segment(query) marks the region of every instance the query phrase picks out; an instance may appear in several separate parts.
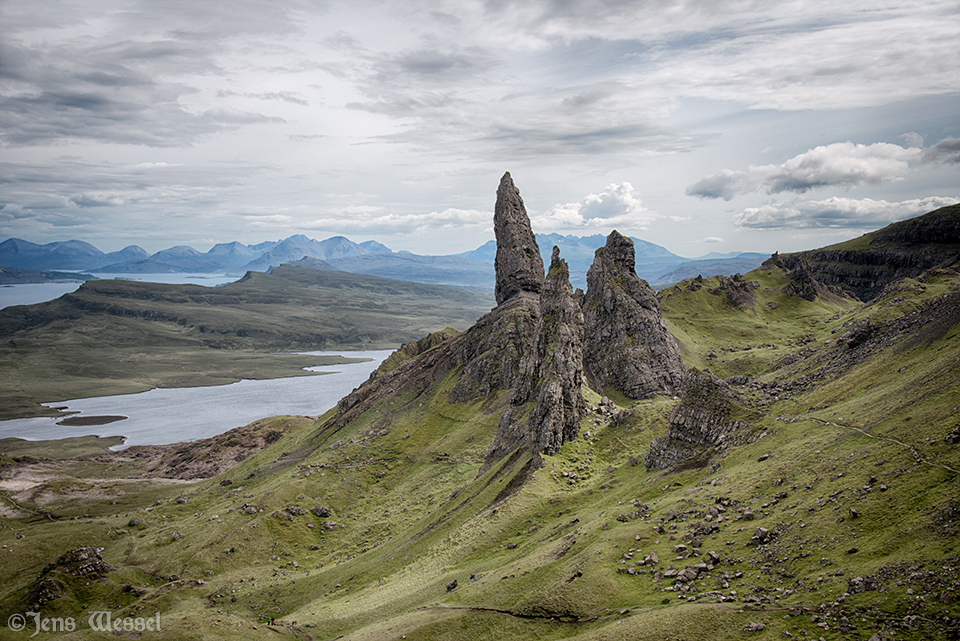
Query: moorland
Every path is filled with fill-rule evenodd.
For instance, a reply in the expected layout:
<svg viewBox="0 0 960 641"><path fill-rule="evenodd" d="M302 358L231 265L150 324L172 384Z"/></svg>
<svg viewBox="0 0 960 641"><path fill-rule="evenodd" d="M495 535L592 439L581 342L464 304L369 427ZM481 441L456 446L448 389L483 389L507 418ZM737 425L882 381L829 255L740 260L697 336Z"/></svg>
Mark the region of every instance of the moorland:
<svg viewBox="0 0 960 641"><path fill-rule="evenodd" d="M311 375L302 368L345 361L331 356L303 356L291 352L390 348L446 327L464 329L494 304L486 291L418 284L370 276L284 265L269 273L251 272L239 281L216 288L119 280L95 280L84 283L77 291L45 303L0 309L0 420L32 416L55 415L57 411L39 404L91 396L139 392L158 387L180 387L225 384L239 380Z"/></svg>
<svg viewBox="0 0 960 641"><path fill-rule="evenodd" d="M86 612L108 610L116 617L162 616L163 633L140 632L141 637L338 639L955 639L960 634L960 206L928 214L825 250L772 258L745 275L688 278L655 294L632 271L633 244L612 232L583 294L571 291L566 265L555 251L545 277L532 252L500 239L522 237L529 225L511 181L501 182L507 231L498 235L498 305L462 331L434 331L424 325L365 384L316 421L305 417L273 417L204 441L75 457L66 447L1 459L2 613L42 612L47 617L76 618L75 638L99 638L86 626ZM294 314L262 317L271 340L290 346L306 332ZM243 341L241 333L200 331L202 323L168 320L164 330L191 340ZM629 386L618 373L636 370L652 387ZM90 294L102 316L110 292ZM651 355L643 362L629 362L630 354ZM134 313L116 316L143 325Z"/></svg>

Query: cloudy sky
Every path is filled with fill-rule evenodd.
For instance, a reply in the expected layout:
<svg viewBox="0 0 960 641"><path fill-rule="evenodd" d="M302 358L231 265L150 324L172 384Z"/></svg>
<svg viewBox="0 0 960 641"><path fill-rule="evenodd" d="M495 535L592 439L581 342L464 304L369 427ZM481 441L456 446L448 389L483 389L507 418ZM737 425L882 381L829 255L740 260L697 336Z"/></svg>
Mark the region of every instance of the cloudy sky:
<svg viewBox="0 0 960 641"><path fill-rule="evenodd" d="M494 194L503 171L512 172L537 231L585 235L617 229L690 257L714 251L788 251L823 246L960 200L960 5L954 0L813 0L770 2L766 0L329 0L188 0L0 0L0 238L17 237L39 243L78 238L109 251L136 243L151 251L186 243L203 252L219 241L253 243L301 233L321 240L336 234L425 254L461 253L491 239Z"/></svg>

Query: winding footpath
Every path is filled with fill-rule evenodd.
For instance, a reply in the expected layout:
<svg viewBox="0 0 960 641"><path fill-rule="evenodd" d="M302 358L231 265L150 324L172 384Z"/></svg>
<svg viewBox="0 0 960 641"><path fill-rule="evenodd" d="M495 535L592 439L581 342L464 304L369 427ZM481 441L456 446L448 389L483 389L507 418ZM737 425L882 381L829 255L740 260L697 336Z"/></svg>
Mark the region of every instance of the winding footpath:
<svg viewBox="0 0 960 641"><path fill-rule="evenodd" d="M802 420L807 420L828 426L854 431L862 435L873 439L887 441L901 446L910 450L917 462L941 468L956 474L960 474L960 470L955 469L943 464L935 463L928 460L913 446L893 438L874 435L860 428L852 426L844 425L810 416L784 415L780 416L775 419L790 423Z"/></svg>

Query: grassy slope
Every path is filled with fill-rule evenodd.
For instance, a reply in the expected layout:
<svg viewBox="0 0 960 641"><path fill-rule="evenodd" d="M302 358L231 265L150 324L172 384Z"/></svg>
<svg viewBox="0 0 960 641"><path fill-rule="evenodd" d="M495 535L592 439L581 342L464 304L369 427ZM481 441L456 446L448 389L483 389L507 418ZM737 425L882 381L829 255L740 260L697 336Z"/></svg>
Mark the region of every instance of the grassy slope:
<svg viewBox="0 0 960 641"><path fill-rule="evenodd" d="M318 357L297 356L276 351L389 348L448 326L464 329L494 304L489 293L400 282L368 276L281 266L272 274L252 273L239 282L216 288L121 281L91 281L76 292L47 303L0 310L0 419L54 414L37 403L100 395L138 392L153 388L225 384L244 378L258 379L309 374L301 368L325 363Z"/></svg>
<svg viewBox="0 0 960 641"><path fill-rule="evenodd" d="M162 612L167 637L213 639L264 631L263 616L279 618L270 638L423 639L717 639L801 637L866 640L883 627L881 638L942 639L960 613L951 591L960 579L955 512L957 475L941 466L960 469L958 450L942 440L958 421L960 341L956 324L919 342L904 340L824 377L820 384L777 397L775 392L754 391L765 405L764 439L730 451L712 467L651 474L634 463L664 431L671 398L638 402L634 420L615 428L598 412L585 417L579 440L569 443L508 501L495 502L524 461L504 461L477 479L485 448L496 431L498 401L451 406L445 396L457 372L422 398L399 398L387 409L378 405L339 431L324 430L325 423L288 425L286 437L218 478L187 485L145 487L116 501L57 507L63 516L90 514L78 520L4 519L0 540L11 552L0 556L0 572L9 578L0 594L3 612L15 612L40 569L72 546L102 545L104 558L119 569L91 587L65 577L74 598L58 598L44 613L80 616L80 603L116 605L120 614ZM760 381L779 387L835 358L845 321L891 318L957 287L960 277L954 272L911 283L871 306L782 299L782 275L771 271L746 276L761 283L754 311L737 311L706 290L664 292L664 313L686 349L687 363L723 374L761 374ZM653 551L661 558L657 569L686 567L706 559L711 550L723 559L696 588L723 594L689 601L645 567L637 577L616 572ZM721 529L701 537L701 556L687 558L673 548L711 521ZM287 507L319 505L332 507L330 518L272 516ZM883 589L849 594L851 577L883 575ZM778 533L768 546L747 545L759 526ZM706 521L706 511L723 499L722 520ZM636 511L631 499L650 506L641 518L616 518ZM765 623L763 634L744 635L748 623ZM121 588L127 582L145 591L139 599ZM260 509L253 515L239 511L246 504ZM806 360L780 359L800 351ZM587 389L589 407L600 399ZM127 525L134 514L144 523Z"/></svg>

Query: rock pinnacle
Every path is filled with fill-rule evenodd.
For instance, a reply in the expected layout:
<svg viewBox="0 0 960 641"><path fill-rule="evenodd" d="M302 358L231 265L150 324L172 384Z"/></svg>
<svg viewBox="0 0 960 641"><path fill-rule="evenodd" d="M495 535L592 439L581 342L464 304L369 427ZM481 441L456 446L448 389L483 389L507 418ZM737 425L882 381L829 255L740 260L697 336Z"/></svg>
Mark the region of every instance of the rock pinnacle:
<svg viewBox="0 0 960 641"><path fill-rule="evenodd" d="M539 294L543 286L544 278L544 265L519 191L515 186L508 171L502 178L497 193L494 218L494 226L497 245L495 264L496 281L495 294L498 306L520 292L529 292Z"/></svg>

